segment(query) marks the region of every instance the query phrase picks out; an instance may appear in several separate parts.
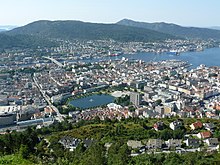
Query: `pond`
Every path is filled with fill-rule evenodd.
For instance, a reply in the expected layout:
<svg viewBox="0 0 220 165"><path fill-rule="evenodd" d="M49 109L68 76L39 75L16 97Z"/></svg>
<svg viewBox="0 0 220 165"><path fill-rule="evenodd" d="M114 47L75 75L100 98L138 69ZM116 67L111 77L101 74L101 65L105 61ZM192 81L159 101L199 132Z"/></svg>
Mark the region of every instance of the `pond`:
<svg viewBox="0 0 220 165"><path fill-rule="evenodd" d="M96 94L82 98L73 100L69 102L69 104L75 107L81 108L82 109L86 109L99 106L105 105L114 101L114 97L110 95L105 94L97 95L99 94Z"/></svg>

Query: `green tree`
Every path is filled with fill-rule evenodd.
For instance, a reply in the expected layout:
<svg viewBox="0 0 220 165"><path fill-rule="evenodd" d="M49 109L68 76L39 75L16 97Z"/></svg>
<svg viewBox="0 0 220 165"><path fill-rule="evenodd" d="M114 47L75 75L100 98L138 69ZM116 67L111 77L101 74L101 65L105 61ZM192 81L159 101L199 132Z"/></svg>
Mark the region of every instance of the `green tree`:
<svg viewBox="0 0 220 165"><path fill-rule="evenodd" d="M108 155L107 164L110 165L124 165L128 164L129 159L130 151L127 145L122 142L115 142L117 143L113 143L110 147L108 151Z"/></svg>
<svg viewBox="0 0 220 165"><path fill-rule="evenodd" d="M183 164L181 163L185 160L182 160L182 158L179 154L173 153L169 153L171 154L168 154L164 162L162 162L166 165Z"/></svg>
<svg viewBox="0 0 220 165"><path fill-rule="evenodd" d="M83 155L81 163L84 165L101 165L105 164L105 149L103 145L99 143L93 143L85 152L85 154Z"/></svg>
<svg viewBox="0 0 220 165"><path fill-rule="evenodd" d="M27 159L29 155L29 150L27 145L21 144L19 151L19 154L22 158Z"/></svg>
<svg viewBox="0 0 220 165"><path fill-rule="evenodd" d="M161 139L166 140L171 139L173 137L173 133L172 130L166 129L162 130L160 133L160 137Z"/></svg>

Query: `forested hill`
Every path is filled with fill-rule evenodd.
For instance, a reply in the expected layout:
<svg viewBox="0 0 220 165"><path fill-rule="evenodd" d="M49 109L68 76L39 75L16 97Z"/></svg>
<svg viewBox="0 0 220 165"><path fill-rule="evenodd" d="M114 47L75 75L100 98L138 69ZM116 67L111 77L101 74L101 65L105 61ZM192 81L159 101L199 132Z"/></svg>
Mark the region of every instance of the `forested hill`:
<svg viewBox="0 0 220 165"><path fill-rule="evenodd" d="M111 39L119 41L145 41L143 42L171 39L177 38L177 37L152 30L142 28L132 27L114 24L89 23L78 21L37 21L22 27L17 28L5 33L11 35L28 35L42 37L46 38L61 39L69 39L67 40L75 39L98 40L107 39Z"/></svg>
<svg viewBox="0 0 220 165"><path fill-rule="evenodd" d="M49 40L48 39L36 36L24 35L5 35L7 34L3 33L4 32L0 33L0 51L4 49L17 48L37 48L38 46L43 47L48 47L57 45L57 43Z"/></svg>
<svg viewBox="0 0 220 165"><path fill-rule="evenodd" d="M116 23L119 25L123 25L131 27L136 27L148 29L153 30L160 32L177 36L189 39L215 39L220 40L220 30L217 30L205 28L189 27L185 27L174 24L166 23L162 22L158 23L155 23L139 22L127 19L124 19Z"/></svg>
<svg viewBox="0 0 220 165"><path fill-rule="evenodd" d="M117 41L126 42L139 42L162 41L168 39L181 39L185 38L190 39L220 39L220 30L216 30L203 28L185 27L179 26L174 24L160 23L149 23L137 22L130 20L125 19L115 24L110 24L92 23L77 21L36 21L24 26L0 33L0 49L10 48L15 47L24 48L39 47L37 46L46 47L56 45L55 42L51 42L51 39L71 40L79 39L80 40L108 40L112 39Z"/></svg>

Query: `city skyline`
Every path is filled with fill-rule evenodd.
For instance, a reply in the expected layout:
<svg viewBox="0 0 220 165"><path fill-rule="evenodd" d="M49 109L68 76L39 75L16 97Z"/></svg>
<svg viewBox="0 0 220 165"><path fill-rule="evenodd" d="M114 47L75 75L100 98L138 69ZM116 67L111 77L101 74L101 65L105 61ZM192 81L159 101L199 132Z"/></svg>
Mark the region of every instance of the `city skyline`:
<svg viewBox="0 0 220 165"><path fill-rule="evenodd" d="M44 0L32 1L25 0L19 1L11 0L1 1L1 7L0 14L5 17L0 17L0 25L15 25L20 26L25 25L34 21L41 20L79 20L87 22L106 23L114 23L121 20L125 18L143 22L162 22L173 23L185 26L207 27L216 26L220 26L220 22L217 21L219 13L218 8L220 1L215 0L207 1L201 1L197 0L191 1L189 0L178 2L174 0L170 0L169 2L161 0L153 1L147 0L129 1L121 0L123 1L110 0L112 1L102 0L95 0L91 1L87 0L75 1L68 0L60 1L56 0L52 0L42 1Z"/></svg>

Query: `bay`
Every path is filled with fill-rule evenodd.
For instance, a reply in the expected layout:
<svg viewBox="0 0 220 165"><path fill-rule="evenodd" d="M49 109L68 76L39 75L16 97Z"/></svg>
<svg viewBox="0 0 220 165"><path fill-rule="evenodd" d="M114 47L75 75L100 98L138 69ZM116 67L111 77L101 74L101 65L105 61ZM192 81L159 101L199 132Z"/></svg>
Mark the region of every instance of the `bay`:
<svg viewBox="0 0 220 165"><path fill-rule="evenodd" d="M220 48L212 48L210 49L205 49L204 51L194 52L184 52L179 54L181 55L172 55L168 53L157 54L151 53L140 53L132 55L125 55L126 58L131 59L142 60L146 62L154 61L169 60L173 59L178 60L186 61L193 65L191 66L194 68L202 64L206 65L207 66L220 66Z"/></svg>
<svg viewBox="0 0 220 165"><path fill-rule="evenodd" d="M128 59L139 60L141 60L147 62L153 62L165 60L172 60L172 59L185 61L192 65L191 69L192 68L195 68L200 65L203 64L207 66L220 66L220 48L212 48L208 49L203 50L205 51L189 52L183 52L179 54L181 55L173 55L166 52L160 54L152 53L144 53L128 54L124 54L120 56L108 57L100 58L96 59L78 60L77 61L77 62L81 61L82 62L96 62L101 61L116 60L120 60L124 57Z"/></svg>

